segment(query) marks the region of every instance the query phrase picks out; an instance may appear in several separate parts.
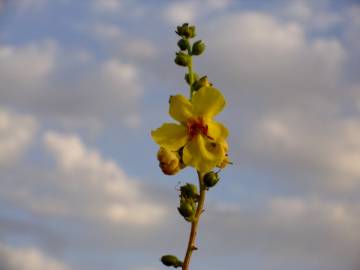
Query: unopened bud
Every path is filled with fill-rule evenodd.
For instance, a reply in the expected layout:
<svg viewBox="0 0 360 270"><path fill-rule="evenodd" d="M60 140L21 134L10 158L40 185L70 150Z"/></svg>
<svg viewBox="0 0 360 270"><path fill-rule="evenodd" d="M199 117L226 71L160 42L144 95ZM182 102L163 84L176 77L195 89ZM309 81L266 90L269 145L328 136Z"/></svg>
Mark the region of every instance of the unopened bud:
<svg viewBox="0 0 360 270"><path fill-rule="evenodd" d="M185 31L184 36L188 38L194 38L196 35L196 30L195 26L189 26Z"/></svg>
<svg viewBox="0 0 360 270"><path fill-rule="evenodd" d="M164 174L169 175L174 175L181 169L180 166L180 159L177 152L171 151L161 146L158 152L157 157L159 161L159 165Z"/></svg>
<svg viewBox="0 0 360 270"><path fill-rule="evenodd" d="M187 67L185 66L189 66L191 62L191 57L188 55L182 52L177 52L176 55L175 60L174 60L177 65Z"/></svg>
<svg viewBox="0 0 360 270"><path fill-rule="evenodd" d="M204 183L207 188L209 188L215 186L220 179L219 175L217 174L219 173L215 173L211 171L212 172L209 172L205 175L203 181L204 179Z"/></svg>
<svg viewBox="0 0 360 270"><path fill-rule="evenodd" d="M190 44L188 40L184 39L180 39L177 44L180 49L184 51L189 49L190 48Z"/></svg>
<svg viewBox="0 0 360 270"><path fill-rule="evenodd" d="M182 197L190 199L197 199L198 196L197 187L196 185L190 183L186 183L186 184L180 187L181 195Z"/></svg>
<svg viewBox="0 0 360 270"><path fill-rule="evenodd" d="M166 266L178 268L176 267L182 267L183 264L176 256L172 255L165 255L161 257L161 262Z"/></svg>
<svg viewBox="0 0 360 270"><path fill-rule="evenodd" d="M181 199L180 201L180 205L178 208L179 213L188 221L192 221L191 220L195 213L194 204L193 202L189 200Z"/></svg>
<svg viewBox="0 0 360 270"><path fill-rule="evenodd" d="M198 41L197 41L193 44L192 49L192 55L201 55L205 50L205 43L200 40Z"/></svg>
<svg viewBox="0 0 360 270"><path fill-rule="evenodd" d="M195 26L189 26L189 24L187 23L185 23L181 26L177 26L177 31L175 31L179 36L187 38L191 38L195 37L196 33L196 31Z"/></svg>
<svg viewBox="0 0 360 270"><path fill-rule="evenodd" d="M198 74L194 72L192 73L193 75L192 81L195 82L198 80ZM187 72L185 75L185 79L188 84L190 85L190 76Z"/></svg>

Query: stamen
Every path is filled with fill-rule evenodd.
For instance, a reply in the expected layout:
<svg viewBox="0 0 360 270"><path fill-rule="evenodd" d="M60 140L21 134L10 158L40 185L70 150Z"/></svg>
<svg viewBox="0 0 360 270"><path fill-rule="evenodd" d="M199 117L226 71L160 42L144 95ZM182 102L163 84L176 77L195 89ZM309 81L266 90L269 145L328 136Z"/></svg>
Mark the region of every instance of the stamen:
<svg viewBox="0 0 360 270"><path fill-rule="evenodd" d="M198 118L194 118L189 120L187 123L188 136L190 137L190 140L197 135L201 133L203 135L209 139L211 140L215 140L210 136L208 134L208 125L204 122L203 118L199 117Z"/></svg>

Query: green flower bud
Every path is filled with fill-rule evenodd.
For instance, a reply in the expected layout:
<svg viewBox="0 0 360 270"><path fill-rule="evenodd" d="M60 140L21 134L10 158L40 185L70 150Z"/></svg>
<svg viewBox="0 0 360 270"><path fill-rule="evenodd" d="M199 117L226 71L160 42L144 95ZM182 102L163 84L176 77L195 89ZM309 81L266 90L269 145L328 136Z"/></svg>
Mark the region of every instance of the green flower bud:
<svg viewBox="0 0 360 270"><path fill-rule="evenodd" d="M205 175L203 181L204 179L204 183L207 188L209 188L215 186L220 179L219 175L217 174L219 173L215 173L211 171L212 172L209 172Z"/></svg>
<svg viewBox="0 0 360 270"><path fill-rule="evenodd" d="M177 31L174 31L180 36L184 36L185 28L189 27L188 26L188 23L185 23L181 26L177 26Z"/></svg>
<svg viewBox="0 0 360 270"><path fill-rule="evenodd" d="M168 267L172 266L176 268L178 267L182 267L183 264L176 256L172 255L165 255L161 257L161 262L166 266L170 266Z"/></svg>
<svg viewBox="0 0 360 270"><path fill-rule="evenodd" d="M180 187L181 195L182 197L190 199L197 199L198 196L197 187L196 185L190 183L186 183L186 184Z"/></svg>
<svg viewBox="0 0 360 270"><path fill-rule="evenodd" d="M187 38L191 38L195 37L196 33L196 29L195 26L189 26L189 24L187 23L185 23L181 26L177 26L177 31L175 31L179 36Z"/></svg>
<svg viewBox="0 0 360 270"><path fill-rule="evenodd" d="M191 61L191 57L188 55L182 52L177 52L176 54L175 63L180 66L185 66L183 67L189 66Z"/></svg>
<svg viewBox="0 0 360 270"><path fill-rule="evenodd" d="M185 74L185 79L188 84L190 85L190 77L188 73ZM198 79L198 74L194 72L193 73L193 82L197 81Z"/></svg>
<svg viewBox="0 0 360 270"><path fill-rule="evenodd" d="M204 52L205 48L205 43L200 40L198 41L197 41L193 44L192 49L192 55L200 55Z"/></svg>
<svg viewBox="0 0 360 270"><path fill-rule="evenodd" d="M189 200L181 199L180 202L180 207L178 207L178 210L181 215L188 221L192 221L191 220L195 213L194 204L194 203Z"/></svg>
<svg viewBox="0 0 360 270"><path fill-rule="evenodd" d="M188 40L186 39L180 39L177 44L180 49L184 51L189 49L190 48L190 44Z"/></svg>
<svg viewBox="0 0 360 270"><path fill-rule="evenodd" d="M192 38L194 38L196 35L196 30L195 26L190 26L186 29L185 36L185 37Z"/></svg>

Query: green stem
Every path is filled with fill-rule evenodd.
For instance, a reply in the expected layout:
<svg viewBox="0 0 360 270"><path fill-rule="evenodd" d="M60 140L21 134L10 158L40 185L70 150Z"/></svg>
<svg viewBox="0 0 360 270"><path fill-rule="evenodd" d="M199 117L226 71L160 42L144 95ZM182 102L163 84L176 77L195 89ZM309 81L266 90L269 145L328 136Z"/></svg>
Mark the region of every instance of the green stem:
<svg viewBox="0 0 360 270"><path fill-rule="evenodd" d="M189 46L188 50L188 54L190 57L190 63L188 67L189 80L190 90L190 101L192 98L192 92L193 94L192 86L194 82L194 78L193 71L192 60L191 49L190 47L192 46Z"/></svg>
<svg viewBox="0 0 360 270"><path fill-rule="evenodd" d="M203 173L198 172L199 185L200 189L200 194L194 219L191 224L191 228L187 249L182 268L182 270L189 270L189 266L191 257L193 251L197 249L195 245L195 243L198 227L200 217L203 211L204 203L205 201L206 189L203 183L203 179L204 175Z"/></svg>

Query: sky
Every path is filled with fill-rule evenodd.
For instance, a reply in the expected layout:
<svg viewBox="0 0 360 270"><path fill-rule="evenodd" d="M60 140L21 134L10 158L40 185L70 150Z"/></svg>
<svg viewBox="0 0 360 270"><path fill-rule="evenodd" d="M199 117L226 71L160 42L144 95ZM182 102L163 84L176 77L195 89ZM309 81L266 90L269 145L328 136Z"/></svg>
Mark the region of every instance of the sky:
<svg viewBox="0 0 360 270"><path fill-rule="evenodd" d="M206 208L201 220L197 243L199 250L193 254L192 269L204 270L227 269L280 270L360 270L360 1L331 0L250 1L219 0L184 1L98 0L1 0L0 8L0 270L165 270L158 259L164 254L172 253L183 258L190 227L177 212L179 183L196 182L194 170L186 169L171 177L162 174L156 159L157 147L150 137L150 131L171 120L168 113L168 96L180 93L187 95L188 89L183 77L185 70L173 63L178 38L174 32L177 25L188 22L197 26L198 37L207 44L205 53L194 60L194 68L200 74L208 77L227 99L227 106L218 118L230 129L230 156L234 164L222 172L219 184L207 194Z"/></svg>

